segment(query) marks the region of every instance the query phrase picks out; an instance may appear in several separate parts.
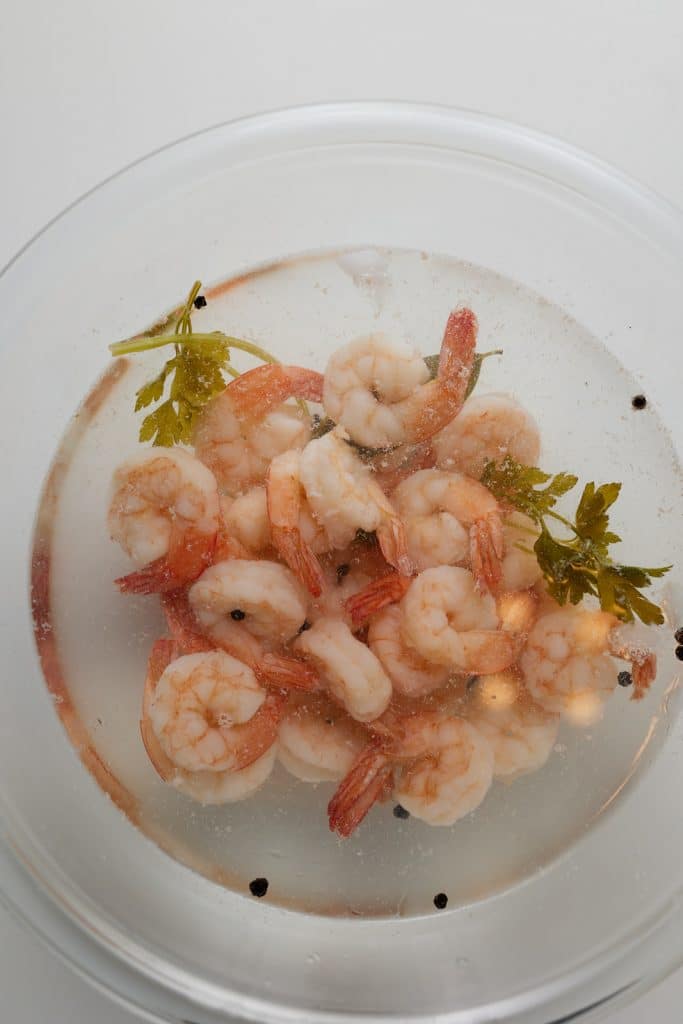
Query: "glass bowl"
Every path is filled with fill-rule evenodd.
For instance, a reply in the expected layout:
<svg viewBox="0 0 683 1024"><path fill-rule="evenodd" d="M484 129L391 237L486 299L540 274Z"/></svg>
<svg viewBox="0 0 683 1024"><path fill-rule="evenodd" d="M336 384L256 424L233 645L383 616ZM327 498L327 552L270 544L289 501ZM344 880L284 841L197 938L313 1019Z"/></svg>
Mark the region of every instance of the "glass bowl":
<svg viewBox="0 0 683 1024"><path fill-rule="evenodd" d="M514 389L547 414L553 451L585 476L624 479L624 516L640 556L683 564L680 537L680 358L677 334L683 223L678 212L601 164L558 141L480 115L404 104L353 104L292 109L224 125L159 151L96 188L51 224L16 257L0 278L5 370L0 384L7 436L2 455L5 691L0 738L0 888L5 901L83 975L152 1019L216 1022L229 1015L268 1022L370 1020L476 1022L503 1020L533 1023L599 1013L637 993L679 964L683 951L679 902L683 830L678 682L671 635L681 597L681 570L672 572L664 592L670 641L663 680L643 710L628 761L572 842L524 866L526 835L537 819L561 821L564 804L552 788L528 789L523 818L506 820L510 872L482 891L466 890L441 913L420 901L429 849L408 843L408 908L365 900L359 917L350 906L331 908L345 878L328 876L330 899L255 901L234 885L219 885L189 847L168 857L168 832L135 818L135 797L110 765L84 707L88 694L117 675L105 632L90 623L112 574L98 544L100 479L118 457L114 428L92 441L89 467L64 499L72 450L86 425L118 418L132 430L129 405L107 404L118 378L107 366L107 343L136 333L178 303L192 281L261 280L248 272L303 254L364 250L391 264L397 324L413 333L434 329L444 279L482 315L488 334L505 337L507 363L490 370L489 384ZM64 675L43 606L68 583L75 598L61 625L83 635L90 660L80 694L54 681ZM285 289L272 289L285 311L277 356L323 364L326 351L348 333L351 317L332 323L321 341L296 339L294 311L310 333L319 300L303 313ZM476 856L457 827L433 846L455 885ZM361 841L353 876L380 887L395 865ZM70 508L69 545L56 557L45 542L44 517ZM560 764L577 789L591 787L589 744ZM30 563L44 674L37 656L26 584ZM321 885L314 847L296 875ZM263 302L240 313L258 334ZM404 250L426 254L421 277ZM366 317L380 316L375 293L366 295ZM629 397L644 393L648 409L633 411ZM514 788L498 800L501 812L515 805ZM32 515L42 501L34 547ZM514 321L512 308L535 309ZM59 455L42 489L61 435ZM110 630L122 628L115 609Z"/></svg>

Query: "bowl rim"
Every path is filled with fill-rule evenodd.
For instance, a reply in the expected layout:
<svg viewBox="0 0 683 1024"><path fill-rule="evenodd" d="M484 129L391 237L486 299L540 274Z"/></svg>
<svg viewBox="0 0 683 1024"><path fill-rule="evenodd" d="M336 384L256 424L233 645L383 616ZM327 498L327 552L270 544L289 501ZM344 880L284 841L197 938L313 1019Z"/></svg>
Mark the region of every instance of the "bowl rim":
<svg viewBox="0 0 683 1024"><path fill-rule="evenodd" d="M200 140L227 136L233 144L249 134L304 129L311 132L334 121L352 127L364 123L394 123L408 133L424 128L440 129L445 139L457 129L463 131L473 153L475 142L512 147L521 166L599 203L608 188L613 202L615 186L621 201L632 215L638 208L644 231L683 258L683 211L674 203L602 159L562 139L530 127L480 111L439 104L374 99L313 103L270 109L224 121L199 129L158 147L124 165L78 196L35 232L0 270L0 281L55 227L101 191L159 158ZM96 949L102 971L88 969L74 956L70 956L27 910L0 886L0 901L80 976L124 1006L155 1020L171 1019L153 1013L129 995L117 990L107 979L106 961L113 959L150 985L186 999L190 996L182 981L182 971L172 977L155 954L138 960L130 944L110 942L107 935L42 878L39 869L11 835L0 806L0 861L11 862L10 876L20 875L35 892L33 900L54 909ZM220 1013L233 1013L264 1021L305 1019L309 1010L282 1009L278 1003L221 988ZM606 1007L637 997L683 963L683 949L649 973L640 974L629 984L619 986L612 994L572 1014L572 1020L604 1012ZM345 1012L318 1010L312 1019L343 1022L351 1018ZM353 1015L353 1020L387 1021L401 1018L366 1013ZM202 992L193 987L192 1000L208 1010L219 1004L201 1000ZM579 969L555 975L571 988L570 980L581 973ZM439 1016L442 1021L463 1021L461 1010ZM605 952L603 968L610 969L617 946ZM667 924L670 915L665 912L653 928ZM554 997L549 991L536 1005L537 1009ZM215 986L205 985L205 993Z"/></svg>

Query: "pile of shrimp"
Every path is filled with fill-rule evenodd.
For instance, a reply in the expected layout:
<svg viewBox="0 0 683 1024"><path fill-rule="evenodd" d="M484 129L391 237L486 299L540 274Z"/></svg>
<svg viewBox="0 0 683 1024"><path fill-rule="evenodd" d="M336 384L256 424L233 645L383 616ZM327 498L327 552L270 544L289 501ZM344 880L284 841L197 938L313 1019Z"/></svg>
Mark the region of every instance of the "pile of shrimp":
<svg viewBox="0 0 683 1024"><path fill-rule="evenodd" d="M479 479L486 464L509 455L521 463L537 465L541 440L535 420L514 398L497 394L466 397L475 359L477 320L468 308L448 316L435 377L414 347L377 334L351 341L333 353L324 372L269 363L234 378L202 411L194 436L194 450L150 448L116 469L108 518L110 532L136 566L116 582L123 593L159 595L168 630L151 649L142 700L141 736L150 759L160 778L204 805L243 800L264 785L277 761L302 782L337 784L328 808L330 828L343 838L351 835L375 803L392 799L413 816L432 825L451 825L482 803L495 777L508 781L541 768L553 751L562 717L579 724L594 721L618 681L614 657L629 661L634 698L642 697L656 674L654 655L624 638L614 617L586 607L559 607L545 591L532 546L537 532L531 520L500 505ZM326 418L311 415L296 399L322 406Z"/></svg>

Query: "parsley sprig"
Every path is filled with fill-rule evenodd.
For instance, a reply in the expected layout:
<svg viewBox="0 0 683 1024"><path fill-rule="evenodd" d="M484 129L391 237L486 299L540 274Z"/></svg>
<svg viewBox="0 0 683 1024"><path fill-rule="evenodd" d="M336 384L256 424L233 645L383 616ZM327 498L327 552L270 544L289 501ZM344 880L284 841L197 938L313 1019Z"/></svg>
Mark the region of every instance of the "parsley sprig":
<svg viewBox="0 0 683 1024"><path fill-rule="evenodd" d="M609 529L609 511L621 492L621 483L607 483L597 486L593 481L585 485L573 519L569 519L554 510L557 501L577 484L578 478L572 474L560 473L553 476L535 468L519 464L508 455L500 464L488 461L481 480L502 504L513 507L531 518L541 529L533 548L550 593L559 604L577 604L587 595L597 596L601 608L625 622L633 621L635 617L647 624L660 624L665 620L661 609L641 593L656 578L662 577L671 567L646 568L620 564L613 561L609 553L610 545L620 542L620 537ZM561 539L551 532L546 519L558 520L570 534Z"/></svg>
<svg viewBox="0 0 683 1024"><path fill-rule="evenodd" d="M226 387L226 375L233 378L239 376L239 372L230 362L232 350L240 350L268 363L278 362L273 356L258 345L218 332L194 333L191 318L194 302L201 290L201 282L196 281L177 317L173 333L156 336L144 335L110 345L111 355L118 357L172 345L175 353L164 365L160 373L136 392L135 412L157 403L161 403L143 418L139 433L140 442L152 441L153 445L167 447L179 443L190 444L196 420L206 403ZM168 395L163 398L169 381Z"/></svg>

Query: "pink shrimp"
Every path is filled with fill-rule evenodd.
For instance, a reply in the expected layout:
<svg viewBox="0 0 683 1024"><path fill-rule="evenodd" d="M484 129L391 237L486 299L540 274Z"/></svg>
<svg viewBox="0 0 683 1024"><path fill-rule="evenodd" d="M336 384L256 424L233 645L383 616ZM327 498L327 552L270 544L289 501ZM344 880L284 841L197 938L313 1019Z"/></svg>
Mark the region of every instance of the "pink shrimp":
<svg viewBox="0 0 683 1024"><path fill-rule="evenodd" d="M146 594L174 589L197 578L213 559L220 521L217 484L213 476L201 462L182 450L170 449L163 452L153 449L130 459L115 471L108 519L110 533L141 568L116 580L122 592Z"/></svg>
<svg viewBox="0 0 683 1024"><path fill-rule="evenodd" d="M492 782L494 761L492 748L483 735L470 723L459 717L438 712L423 711L404 716L393 739L378 737L368 744L338 788L328 807L330 829L343 837L350 836L388 785L393 784L393 796L414 816L433 825L450 825L472 811L482 802Z"/></svg>
<svg viewBox="0 0 683 1024"><path fill-rule="evenodd" d="M284 693L265 694L247 666L221 651L203 652L175 657L174 641L165 638L155 643L150 656L143 700L141 732L148 755L163 780L170 781L179 769L185 772L235 772L246 768L265 754L274 744L287 701ZM199 718L204 721L204 728L198 731Z"/></svg>
<svg viewBox="0 0 683 1024"><path fill-rule="evenodd" d="M320 689L319 677L312 666L295 657L276 652L265 652L258 640L239 622L227 619L213 629L211 638L203 632L191 608L186 591L175 591L163 595L162 604L168 627L174 641L176 654L192 653L220 649L249 666L256 676L260 684L269 689L313 691Z"/></svg>
<svg viewBox="0 0 683 1024"><path fill-rule="evenodd" d="M283 451L304 446L310 437L310 420L297 409L283 404L288 398L296 397L318 402L322 399L323 376L305 368L266 363L240 375L206 406L198 421L194 437L196 456L213 471L222 489L230 494L239 494L250 486L263 480L271 460Z"/></svg>
<svg viewBox="0 0 683 1024"><path fill-rule="evenodd" d="M421 354L409 346L378 335L359 339L337 350L330 359L325 374L323 402L326 413L346 430L353 440L366 447L385 448L399 444L414 444L426 441L446 426L457 414L463 405L474 361L477 332L477 319L470 309L459 309L450 314L444 331L436 379L429 380L429 372Z"/></svg>

